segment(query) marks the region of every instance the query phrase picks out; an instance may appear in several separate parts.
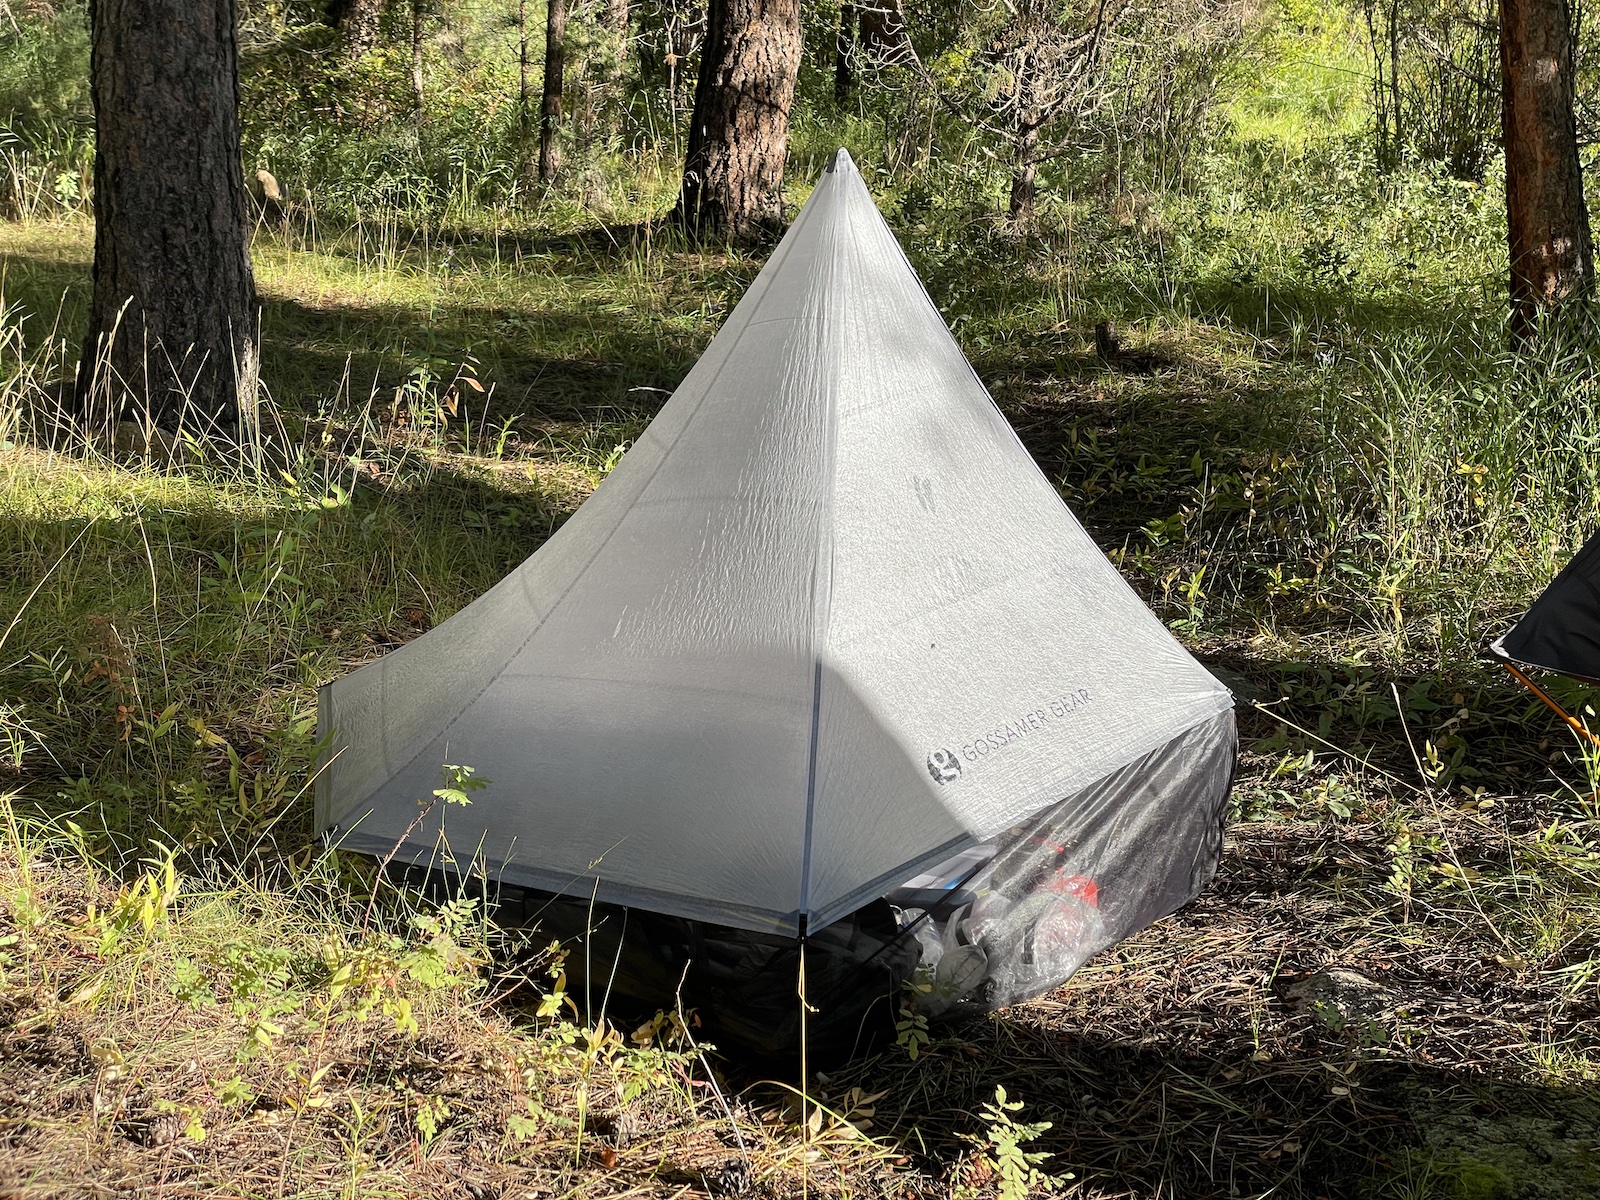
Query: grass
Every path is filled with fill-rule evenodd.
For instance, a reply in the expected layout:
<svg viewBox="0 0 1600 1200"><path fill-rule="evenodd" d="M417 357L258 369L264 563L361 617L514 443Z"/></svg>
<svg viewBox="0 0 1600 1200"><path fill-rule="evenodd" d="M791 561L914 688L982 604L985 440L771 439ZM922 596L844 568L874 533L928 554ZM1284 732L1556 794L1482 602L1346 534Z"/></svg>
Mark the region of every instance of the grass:
<svg viewBox="0 0 1600 1200"><path fill-rule="evenodd" d="M349 872L331 854L263 876L238 867L183 874L170 853L138 865L128 883L102 875L71 825L29 826L6 805L0 884L9 906L4 956L7 1073L0 1090L7 1112L30 1111L24 1129L8 1123L3 1184L10 1194L73 1194L92 1187L231 1195L398 1195L426 1188L481 1195L511 1179L541 1194L577 1194L591 1174L613 1189L713 1174L739 1162L738 1138L765 1149L773 1141L756 1115L740 1110L741 1130L719 1135L700 1113L688 1069L697 1057L685 1040L575 1027L555 1013L518 1020L506 993L523 980L492 991L482 976L494 934L469 900L430 910L385 902L375 922ZM782 1150L765 1155L769 1175L796 1165Z"/></svg>
<svg viewBox="0 0 1600 1200"><path fill-rule="evenodd" d="M263 460L162 465L68 439L48 420L86 305L91 232L83 221L0 225L0 616L0 787L0 1190L38 1196L122 1189L209 1195L997 1195L1036 1168L1035 1189L1081 1196L1581 1196L1595 1193L1600 845L1594 769L1545 711L1473 655L1575 547L1600 511L1593 343L1577 333L1520 356L1506 349L1495 291L1498 192L1420 175L1375 179L1349 143L1235 143L1194 196L1152 198L1141 216L1097 197L1050 201L1040 233L1024 240L940 190L884 176L881 200L974 364L1046 473L1160 615L1246 698L1244 757L1222 875L1197 904L1094 961L1061 991L985 1021L941 1030L915 1062L895 1051L810 1080L803 1113L791 1088L697 1053L667 1012L641 1030L573 1025L550 965L466 902L443 908L374 881L369 869L308 849L315 685L426 631L519 563L576 507L676 384L760 265L753 255L690 251L647 225L528 221L422 230L386 214L350 228L262 230L255 246L267 383L282 424ZM1308 992L1329 968L1355 969L1371 986L1355 997ZM1125 350L1110 364L1094 357L1091 329L1102 316L1117 322ZM1590 694L1556 687L1580 712Z"/></svg>

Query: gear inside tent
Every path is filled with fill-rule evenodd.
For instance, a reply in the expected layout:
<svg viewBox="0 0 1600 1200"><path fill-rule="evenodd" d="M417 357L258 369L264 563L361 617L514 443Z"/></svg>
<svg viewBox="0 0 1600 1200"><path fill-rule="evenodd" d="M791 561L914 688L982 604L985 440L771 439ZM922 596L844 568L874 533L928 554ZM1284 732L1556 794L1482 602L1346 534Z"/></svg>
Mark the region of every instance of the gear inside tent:
<svg viewBox="0 0 1600 1200"><path fill-rule="evenodd" d="M606 941L582 956L617 989L675 995L758 1048L781 1049L794 1032L797 952L805 944L814 1040L831 1020L841 1038L901 1000L897 988L913 970L927 977L920 1002L932 1010L1000 1006L1059 984L1089 956L1191 899L1215 872L1236 749L1231 694L1176 642L1100 551L1026 452L951 337L846 153L840 150L767 264L670 400L582 507L520 566L475 602L422 637L321 689L318 722L329 747L316 788L317 824L341 846L398 863L483 877L541 927ZM465 807L440 805L417 820L446 763L468 764L491 783Z"/></svg>

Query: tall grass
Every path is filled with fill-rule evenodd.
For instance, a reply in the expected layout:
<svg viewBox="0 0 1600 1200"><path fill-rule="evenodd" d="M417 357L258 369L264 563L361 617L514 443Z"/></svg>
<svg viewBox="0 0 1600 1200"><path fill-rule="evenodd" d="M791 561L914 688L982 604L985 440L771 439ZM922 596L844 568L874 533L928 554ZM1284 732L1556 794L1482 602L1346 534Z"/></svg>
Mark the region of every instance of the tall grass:
<svg viewBox="0 0 1600 1200"><path fill-rule="evenodd" d="M104 793L108 824L129 833L151 818L173 831L303 820L313 686L446 618L534 549L633 438L745 288L759 263L749 256L691 249L658 229L570 236L524 216L501 228L484 212L476 231L421 226L397 209L331 228L304 214L260 229L254 254L267 304L263 322L271 450L246 462L199 443L172 462L131 462L111 431L87 439L57 411L75 358L70 337L88 251L85 225L12 230L5 245L20 250L0 331L0 429L11 443L0 482L16 660L4 664L24 773L79 801ZM1028 240L962 203L963 189L923 192L883 176L881 199L955 332L1066 497L1162 613L1191 639L1239 645L1266 636L1265 658L1349 657L1452 678L1471 673L1475 644L1527 600L1600 514L1592 393L1597 351L1581 333L1513 350L1486 282L1498 233L1495 183L1469 189L1427 172L1381 179L1348 142L1311 146L1241 144L1212 163L1205 191L1160 197L1063 196ZM1088 355L1090 327L1105 314L1123 323L1133 365L1101 364ZM50 604L22 603L48 569ZM43 290L68 279L68 304Z"/></svg>
<svg viewBox="0 0 1600 1200"><path fill-rule="evenodd" d="M1297 389L1291 397L1263 396L1255 448L1228 447L1184 462L1165 459L1162 480L1178 492L1174 512L1153 518L1128 544L1128 559L1155 573L1207 571L1206 594L1228 604L1211 608L1211 622L1248 627L1252 619L1293 629L1333 622L1350 625L1395 662L1430 662L1438 670L1461 664L1569 558L1600 517L1600 419L1587 400L1596 387L1596 343L1553 338L1522 351L1511 347L1502 320L1489 317L1401 335L1351 352L1311 351L1311 364L1291 369Z"/></svg>
<svg viewBox="0 0 1600 1200"><path fill-rule="evenodd" d="M120 877L102 870L103 853L74 821L30 821L0 793L0 1001L8 1020L7 1111L13 1089L36 1088L36 1119L10 1127L0 1183L42 1194L74 1195L105 1169L140 1192L172 1186L175 1162L187 1189L206 1195L343 1196L414 1194L419 1179L442 1170L481 1189L512 1178L532 1187L573 1188L595 1172L644 1184L733 1117L691 1086L703 1063L680 1023L662 1019L631 1037L606 1025L575 1027L559 994L537 1012L501 1003L531 973L551 985L560 960L510 953L479 903L463 895L436 906L385 886L329 851L297 864L244 854L244 867L159 846ZM788 1192L798 1162L747 1115L733 1136L756 1150L743 1169ZM511 973L486 971L493 951ZM628 1130L647 1130L648 1141L632 1147Z"/></svg>

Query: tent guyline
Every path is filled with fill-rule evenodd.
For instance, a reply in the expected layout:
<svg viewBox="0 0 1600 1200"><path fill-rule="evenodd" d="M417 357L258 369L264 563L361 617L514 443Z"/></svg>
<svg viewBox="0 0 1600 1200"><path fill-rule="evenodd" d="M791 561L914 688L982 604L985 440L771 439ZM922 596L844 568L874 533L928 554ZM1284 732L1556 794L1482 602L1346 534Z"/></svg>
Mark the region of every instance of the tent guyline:
<svg viewBox="0 0 1600 1200"><path fill-rule="evenodd" d="M1214 873L1235 748L1231 694L1182 648L1115 570L1034 463L955 343L847 154L838 152L783 240L681 385L583 506L498 585L426 635L320 689L319 730L330 748L317 784L317 824L343 846L379 857L399 840L446 761L471 764L492 785L449 813L450 841L473 846L501 885L659 914L669 941L690 921L777 939L807 936L820 988L820 931L871 954L888 942L916 942L923 966L945 957L988 984L987 1001L1054 982L1085 956L1188 900ZM891 896L899 913L945 912L901 938L866 910ZM443 807L410 834L398 858L420 864L445 828ZM974 965L1038 963L1006 980Z"/></svg>

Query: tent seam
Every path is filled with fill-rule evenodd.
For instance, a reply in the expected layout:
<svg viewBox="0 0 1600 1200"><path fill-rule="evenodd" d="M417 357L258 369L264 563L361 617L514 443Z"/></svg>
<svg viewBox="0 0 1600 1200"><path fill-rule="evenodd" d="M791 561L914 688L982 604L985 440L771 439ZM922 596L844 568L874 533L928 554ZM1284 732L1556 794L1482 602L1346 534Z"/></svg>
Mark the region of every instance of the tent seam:
<svg viewBox="0 0 1600 1200"><path fill-rule="evenodd" d="M824 340L825 362L831 373L825 424L824 494L821 507L812 592L812 625L813 695L806 789L806 804L798 912L803 927L808 920L810 900L822 694L823 652L830 620L833 542L830 522L836 487L838 387L837 353L825 353L832 343ZM823 291L826 324L837 329L834 286L841 249L839 230L841 204L836 200L833 207L826 286ZM833 188L841 190L844 172L834 176ZM849 159L841 150L835 157L836 168Z"/></svg>

